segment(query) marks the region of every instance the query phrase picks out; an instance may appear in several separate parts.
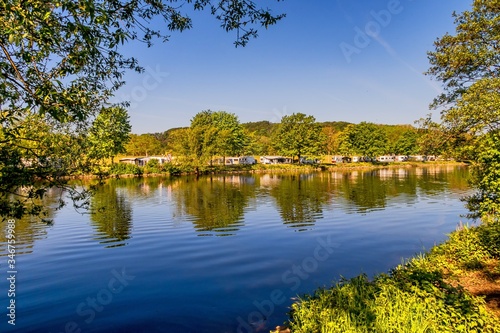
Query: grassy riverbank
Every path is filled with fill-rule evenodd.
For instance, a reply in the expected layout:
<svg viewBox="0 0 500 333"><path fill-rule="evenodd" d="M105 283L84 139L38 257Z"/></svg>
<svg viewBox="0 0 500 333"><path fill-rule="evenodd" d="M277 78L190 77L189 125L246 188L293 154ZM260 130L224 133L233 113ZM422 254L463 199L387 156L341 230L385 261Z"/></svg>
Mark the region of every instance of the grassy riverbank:
<svg viewBox="0 0 500 333"><path fill-rule="evenodd" d="M290 314L290 323L281 332L306 333L410 332L500 332L500 260L500 223L497 218L491 220L477 227L462 226L452 233L447 241L432 248L429 252L415 257L386 274L378 275L370 281L365 275L342 281L332 288L317 290L314 294L301 297L292 307Z"/></svg>
<svg viewBox="0 0 500 333"><path fill-rule="evenodd" d="M427 162L371 163L355 163L321 164L314 165L306 164L270 164L240 165L218 166L220 165L196 167L191 165L177 165L168 163L161 165L155 160L142 167L131 164L118 163L102 166L95 174L100 176L109 177L166 176L178 175L201 174L240 173L247 172L252 173L282 171L304 171L308 172L313 171L362 170L381 168L430 167L428 166L457 165L465 165L464 163L458 162L447 162L443 161L435 162Z"/></svg>

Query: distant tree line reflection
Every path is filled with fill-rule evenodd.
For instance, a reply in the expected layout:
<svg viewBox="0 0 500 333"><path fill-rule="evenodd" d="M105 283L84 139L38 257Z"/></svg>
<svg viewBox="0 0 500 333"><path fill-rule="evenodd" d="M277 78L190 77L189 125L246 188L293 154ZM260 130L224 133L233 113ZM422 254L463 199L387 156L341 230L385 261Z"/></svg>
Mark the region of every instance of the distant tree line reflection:
<svg viewBox="0 0 500 333"><path fill-rule="evenodd" d="M94 230L94 239L107 247L124 246L130 238L134 224L141 222L133 220L133 208L147 209L150 205L162 207L169 206L163 219L183 223L191 223L198 236L229 236L237 234L242 228L260 222L245 220L248 212L258 210L264 204L272 206L286 227L301 231L313 229L316 223L323 218L325 210L340 209L348 213L367 214L373 211L384 209L390 204L400 203L413 204L421 194L434 194L454 190L465 191L469 188L467 183L468 169L463 167L435 167L425 168L405 168L306 173L232 174L198 177L190 176L174 178L135 178L110 180L96 192L91 201L90 220ZM19 220L17 226L18 232L27 253L35 240L45 235L48 223ZM0 229L0 242L5 243L6 237L5 229ZM61 193L54 193L46 199L56 202Z"/></svg>

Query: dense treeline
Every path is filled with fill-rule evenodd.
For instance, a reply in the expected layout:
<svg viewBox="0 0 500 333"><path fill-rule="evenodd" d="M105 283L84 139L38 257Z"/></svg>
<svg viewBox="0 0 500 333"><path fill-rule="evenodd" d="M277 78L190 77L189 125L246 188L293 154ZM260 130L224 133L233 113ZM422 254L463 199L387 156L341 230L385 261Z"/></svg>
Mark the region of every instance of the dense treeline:
<svg viewBox="0 0 500 333"><path fill-rule="evenodd" d="M440 155L447 158L464 159L470 159L470 153L466 148L473 140L473 136L451 135L441 128L428 117L417 121L415 125L391 125L363 122L356 124L341 121L317 122L313 118L309 118L314 137L302 140L306 154L301 153L296 149L290 150L290 144L296 141L296 135L305 135L309 129L300 128L298 117L311 117L299 113L289 116L285 116L281 123L272 123L268 121L249 122L240 124L236 117L223 111L217 111L222 114L231 115L234 119L234 129L238 129L241 142L238 150L227 149L219 156L242 155L283 155L297 158L301 155L320 156L324 155L365 156L372 157L380 155ZM126 146L126 154L136 156L165 155L170 154L176 156L189 154L192 148L186 141L189 136L188 131L193 135L193 125L185 128L173 128L161 133L131 134L129 142ZM210 126L206 124L202 131L208 140L209 133L218 133L213 122ZM208 149L203 153L199 152L197 158L201 158L206 152L211 157L218 154L211 154L207 144L202 149ZM217 113L209 110L202 112L195 116L194 120L202 114ZM284 129L283 121L289 121L288 128ZM291 133L287 143L287 133Z"/></svg>

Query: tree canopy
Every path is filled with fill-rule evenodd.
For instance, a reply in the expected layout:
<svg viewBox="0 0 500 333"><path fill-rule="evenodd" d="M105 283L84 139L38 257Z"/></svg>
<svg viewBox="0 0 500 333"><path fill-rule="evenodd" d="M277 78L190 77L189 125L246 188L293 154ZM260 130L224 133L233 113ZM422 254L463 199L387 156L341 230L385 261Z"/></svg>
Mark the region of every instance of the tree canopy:
<svg viewBox="0 0 500 333"><path fill-rule="evenodd" d="M273 139L276 149L282 154L287 156L298 157L299 161L302 156L309 155L316 156L321 152L324 139L321 125L317 123L314 117L301 113L295 113L291 115L282 117L281 122L274 134L274 139Z"/></svg>
<svg viewBox="0 0 500 333"><path fill-rule="evenodd" d="M87 141L88 153L91 158L100 159L113 158L118 154L126 151L125 146L130 139L129 135L131 130L131 126L129 122L129 117L127 111L122 107L112 107L110 108L103 108L90 127Z"/></svg>
<svg viewBox="0 0 500 333"><path fill-rule="evenodd" d="M388 141L386 131L380 126L372 123L364 122L358 123L360 124L348 126L345 132L340 138L341 142L340 145L343 152L347 155L356 154L368 157L375 157L379 155L382 155L388 152Z"/></svg>
<svg viewBox="0 0 500 333"><path fill-rule="evenodd" d="M151 134L143 134L139 135L135 134L131 134L130 139L125 146L125 150L128 155L139 156L147 156L159 154L164 154L165 150L158 138Z"/></svg>
<svg viewBox="0 0 500 333"><path fill-rule="evenodd" d="M456 35L446 34L435 42L435 50L428 53L431 66L428 73L442 82L445 92L436 98L431 106L444 108L442 114L444 123L447 127L456 131L471 131L475 133L498 129L500 124L500 77L500 56L498 48L500 41L500 0L474 0L472 10L458 14L454 14L456 27Z"/></svg>
<svg viewBox="0 0 500 333"><path fill-rule="evenodd" d="M402 133L394 144L392 152L398 155L417 155L419 151L418 142L418 134L416 130L412 129L408 129L408 130Z"/></svg>
<svg viewBox="0 0 500 333"><path fill-rule="evenodd" d="M174 146L177 153L189 157L191 162L198 166L206 164L215 156L222 156L222 157L241 154L247 144L247 138L237 116L231 113L223 111L217 111L205 110L197 114L193 117L189 128L177 130L172 136L172 139L178 142Z"/></svg>
<svg viewBox="0 0 500 333"><path fill-rule="evenodd" d="M500 181L500 175L497 168L500 158L498 152L498 132L500 128L500 55L499 46L500 40L500 0L474 0L471 10L458 14L454 14L456 27L455 35L447 34L435 41L435 50L428 53L431 66L428 73L442 82L445 92L436 98L432 106L442 108L442 119L443 125L451 134L460 135L466 134L476 137L471 142L477 144L470 149L480 153L475 153L475 162L476 176L472 182L478 189L478 194L469 198L469 206L475 217L496 216L500 202L500 190L497 185Z"/></svg>

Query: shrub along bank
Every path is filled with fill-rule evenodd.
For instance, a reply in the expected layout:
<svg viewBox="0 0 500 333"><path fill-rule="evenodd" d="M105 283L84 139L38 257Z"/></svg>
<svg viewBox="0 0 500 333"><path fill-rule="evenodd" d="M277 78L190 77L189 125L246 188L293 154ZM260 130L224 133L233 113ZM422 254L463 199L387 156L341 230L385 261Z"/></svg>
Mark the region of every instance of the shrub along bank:
<svg viewBox="0 0 500 333"><path fill-rule="evenodd" d="M105 176L113 176L125 175L132 176L155 175L159 174L168 175L195 174L207 174L231 172L254 172L277 171L313 171L317 170L328 171L381 168L394 167L412 167L438 165L465 165L464 163L458 162L403 162L385 163L375 162L331 164L264 164L244 165L246 164L231 165L195 166L191 164L170 164L172 163L159 164L157 160L150 160L145 166L141 167L134 164L121 163L117 163L101 166L94 174Z"/></svg>
<svg viewBox="0 0 500 333"><path fill-rule="evenodd" d="M238 165L232 165L226 166L222 165L204 166L198 167L188 164L170 164L172 163L159 164L157 160L150 160L145 166L141 167L133 164L117 163L103 167L97 172L106 176L113 175L133 175L138 176L152 174L162 174L171 175L192 174L196 173L205 174L229 172L246 172L259 171L288 170L301 170L305 171L310 170L326 169L327 168L317 165L295 164L284 164L268 165L264 164L246 165L242 164Z"/></svg>
<svg viewBox="0 0 500 333"><path fill-rule="evenodd" d="M386 274L377 275L371 282L364 274L348 280L342 280L333 287L316 291L311 295L304 295L291 307L289 328L281 330L296 333L310 333L413 332L500 332L499 308L500 292L500 222L496 219L491 219L477 227L462 226L452 233L446 242L433 248L427 253L415 257Z"/></svg>

